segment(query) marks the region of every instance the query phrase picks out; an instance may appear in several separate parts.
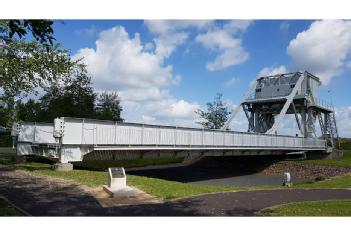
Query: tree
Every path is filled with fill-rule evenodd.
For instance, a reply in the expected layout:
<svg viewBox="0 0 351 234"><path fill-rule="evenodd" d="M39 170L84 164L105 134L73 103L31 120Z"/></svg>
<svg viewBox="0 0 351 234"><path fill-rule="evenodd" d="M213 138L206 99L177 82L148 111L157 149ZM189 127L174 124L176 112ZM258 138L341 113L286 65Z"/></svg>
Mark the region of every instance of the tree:
<svg viewBox="0 0 351 234"><path fill-rule="evenodd" d="M29 31L36 40L42 44L53 45L53 40L56 40L53 36L54 32L52 26L54 21L50 20L0 20L0 39L6 43L10 41L17 35L21 40Z"/></svg>
<svg viewBox="0 0 351 234"><path fill-rule="evenodd" d="M63 82L70 74L72 69L80 61L72 61L68 51L61 49L59 44L53 45L53 36L52 21L38 20L0 20L0 85L2 93L0 99L6 103L6 110L9 114L9 118L3 119L0 124L9 126L17 119L15 110L17 101L31 93L37 94L39 88L45 89L54 83ZM29 42L25 37L30 31L35 40Z"/></svg>
<svg viewBox="0 0 351 234"><path fill-rule="evenodd" d="M64 84L57 83L53 85L48 89L46 94L40 99L41 103L41 107L43 111L40 117L40 121L52 121L54 118L62 116L84 118L95 118L95 105L96 95L93 90L91 80L87 73L85 66L79 64L75 69L68 80Z"/></svg>
<svg viewBox="0 0 351 234"><path fill-rule="evenodd" d="M71 61L68 51L60 49L60 45L56 45L47 49L45 46L35 41L29 42L22 40L16 40L0 47L0 85L3 89L5 98L13 98L21 95L24 96L29 93L33 92L35 93L37 88L44 88L59 80L63 80L68 77L72 69L77 62Z"/></svg>
<svg viewBox="0 0 351 234"><path fill-rule="evenodd" d="M104 92L99 95L98 100L96 111L97 113L97 118L103 120L124 121L121 117L121 113L123 109L120 103L119 95L115 92L111 93Z"/></svg>
<svg viewBox="0 0 351 234"><path fill-rule="evenodd" d="M204 127L204 128L209 129L219 129L224 126L224 125L227 120L229 115L228 106L221 100L222 96L222 94L218 93L215 97L214 101L213 102L209 102L205 105L207 105L207 111L204 111L200 109L194 112L199 115L199 117L203 119L205 121L200 122L196 122Z"/></svg>
<svg viewBox="0 0 351 234"><path fill-rule="evenodd" d="M19 100L16 106L18 120L29 122L35 122L40 121L40 117L42 113L41 104L41 103L36 101L32 99L30 99L25 103L23 103Z"/></svg>

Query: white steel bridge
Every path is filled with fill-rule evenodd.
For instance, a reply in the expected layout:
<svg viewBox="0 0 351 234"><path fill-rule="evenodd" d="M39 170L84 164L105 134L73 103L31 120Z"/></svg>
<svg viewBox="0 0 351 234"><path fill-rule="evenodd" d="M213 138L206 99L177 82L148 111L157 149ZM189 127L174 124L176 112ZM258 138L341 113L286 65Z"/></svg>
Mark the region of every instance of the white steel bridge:
<svg viewBox="0 0 351 234"><path fill-rule="evenodd" d="M168 155L182 154L183 155L223 156L246 155L284 154L295 152L320 151L326 151L327 148L325 140L314 138L294 137L290 136L261 134L219 130L209 130L205 129L155 125L119 122L106 121L89 119L71 118L64 117L55 119L54 124L34 123L22 123L14 126L12 135L17 138L17 155L37 155L55 158L62 162L82 161L85 155L92 153L97 153L118 152L121 158L127 153L136 157L141 156L145 153L150 153L161 152Z"/></svg>

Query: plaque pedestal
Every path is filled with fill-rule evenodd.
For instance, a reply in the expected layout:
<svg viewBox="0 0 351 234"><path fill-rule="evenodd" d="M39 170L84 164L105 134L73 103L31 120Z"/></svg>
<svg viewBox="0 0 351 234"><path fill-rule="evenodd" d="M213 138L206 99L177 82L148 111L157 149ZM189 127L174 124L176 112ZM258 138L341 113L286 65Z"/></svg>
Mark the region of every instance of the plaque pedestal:
<svg viewBox="0 0 351 234"><path fill-rule="evenodd" d="M126 185L126 175L124 169L125 168L109 168L108 171L108 185L104 185L103 188L110 196L115 197L123 197L136 196L138 192L137 190Z"/></svg>

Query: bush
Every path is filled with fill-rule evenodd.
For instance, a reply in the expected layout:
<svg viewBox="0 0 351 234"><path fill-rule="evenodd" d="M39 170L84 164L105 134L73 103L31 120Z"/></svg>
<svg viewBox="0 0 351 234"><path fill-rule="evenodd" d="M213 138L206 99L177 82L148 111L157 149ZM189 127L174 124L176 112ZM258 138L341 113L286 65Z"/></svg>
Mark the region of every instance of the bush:
<svg viewBox="0 0 351 234"><path fill-rule="evenodd" d="M0 147L11 147L12 145L12 138L10 132L0 132Z"/></svg>

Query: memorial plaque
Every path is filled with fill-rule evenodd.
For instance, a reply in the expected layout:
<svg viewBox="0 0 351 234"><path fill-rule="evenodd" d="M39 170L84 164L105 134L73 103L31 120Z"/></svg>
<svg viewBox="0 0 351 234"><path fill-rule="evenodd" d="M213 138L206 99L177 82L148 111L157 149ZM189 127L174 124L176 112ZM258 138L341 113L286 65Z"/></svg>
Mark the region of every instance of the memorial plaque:
<svg viewBox="0 0 351 234"><path fill-rule="evenodd" d="M112 178L121 178L125 177L125 176L123 168L119 167L115 167L117 168L110 168L111 172Z"/></svg>

